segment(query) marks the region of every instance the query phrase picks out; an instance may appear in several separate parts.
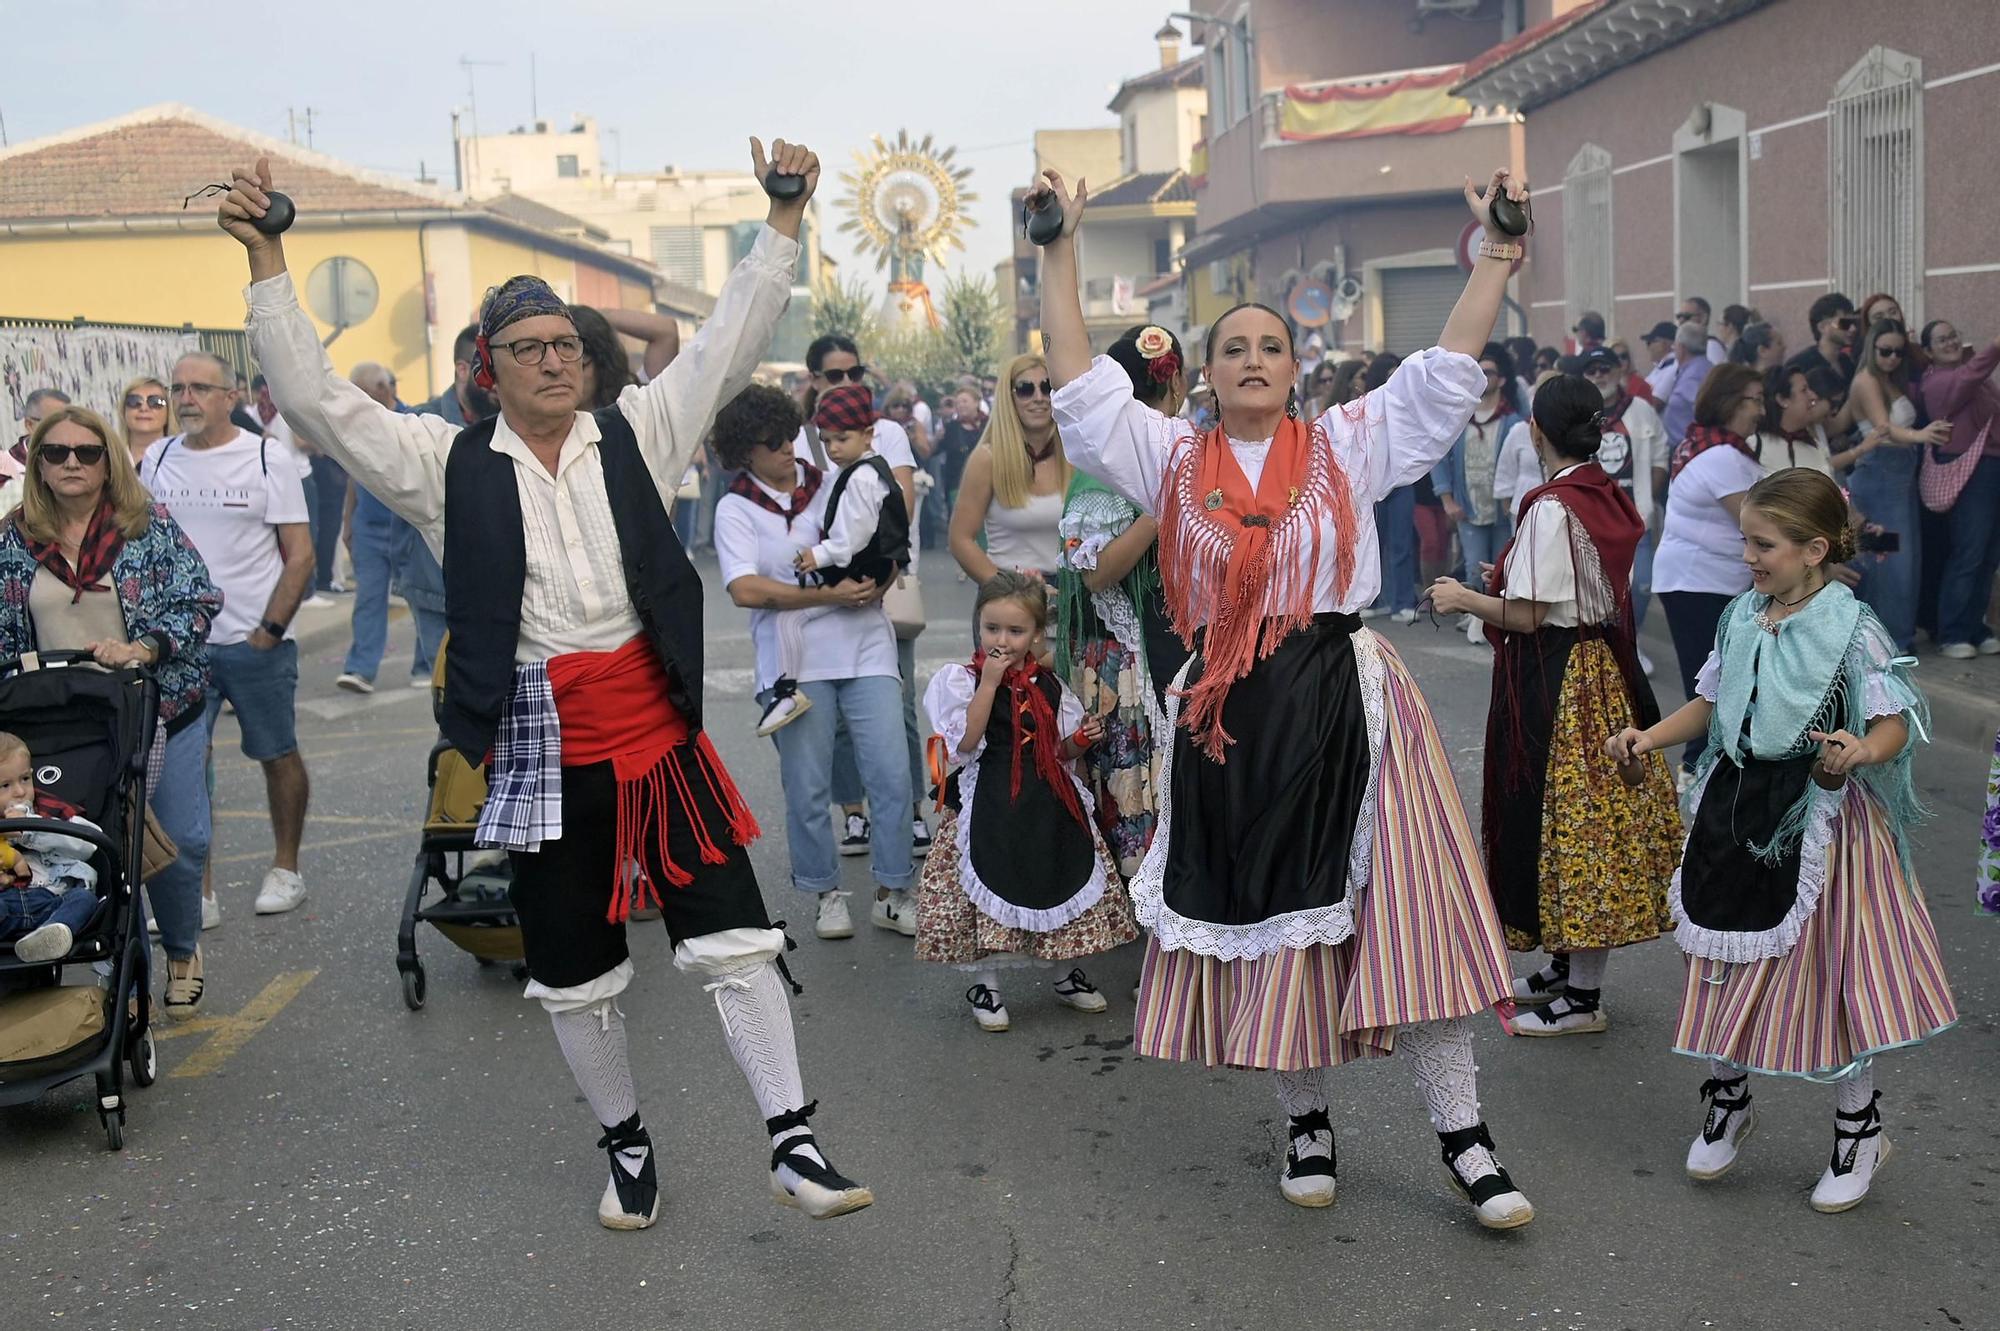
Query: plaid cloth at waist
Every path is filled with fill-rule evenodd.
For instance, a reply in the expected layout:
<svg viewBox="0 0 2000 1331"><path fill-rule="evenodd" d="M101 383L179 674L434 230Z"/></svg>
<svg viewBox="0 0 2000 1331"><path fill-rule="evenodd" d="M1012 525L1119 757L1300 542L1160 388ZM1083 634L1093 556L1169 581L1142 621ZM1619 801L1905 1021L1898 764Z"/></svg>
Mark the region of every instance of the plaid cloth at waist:
<svg viewBox="0 0 2000 1331"><path fill-rule="evenodd" d="M545 661L517 666L514 688L502 713L488 770L488 796L475 830L475 845L528 852L539 850L542 842L561 839L562 753L559 717Z"/></svg>

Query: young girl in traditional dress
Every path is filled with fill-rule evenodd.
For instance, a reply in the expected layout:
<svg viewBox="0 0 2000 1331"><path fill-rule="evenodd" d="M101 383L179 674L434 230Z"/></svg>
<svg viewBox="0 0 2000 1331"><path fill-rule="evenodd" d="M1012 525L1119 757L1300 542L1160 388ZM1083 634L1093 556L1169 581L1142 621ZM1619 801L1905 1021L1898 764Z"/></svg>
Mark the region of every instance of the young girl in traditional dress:
<svg viewBox="0 0 2000 1331"><path fill-rule="evenodd" d="M1054 655L1057 672L1104 723L1104 738L1085 753L1082 771L1096 801L1098 822L1125 877L1135 873L1156 826L1158 761L1155 737L1166 735L1165 692L1188 654L1172 630L1162 597L1156 546L1157 523L1122 495L1082 471L1073 472L1060 528L1064 546L1057 576L1058 606ZM1130 377L1134 398L1167 415L1175 415L1185 399L1186 377L1179 340L1160 326L1140 325L1126 330L1106 352Z"/></svg>
<svg viewBox="0 0 2000 1331"><path fill-rule="evenodd" d="M1607 741L1607 753L1622 762L1708 734L1709 746L1689 795L1692 817L1670 900L1688 965L1674 1048L1710 1063L1704 1124L1688 1150L1687 1173L1704 1182L1728 1173L1757 1120L1746 1078L1751 1071L1834 1083L1836 1104L1834 1152L1810 1199L1815 1210L1837 1213L1858 1204L1892 1150L1878 1110L1871 1061L1879 1053L1922 1043L1957 1020L1933 927L1911 865L1906 832L1922 813L1911 778L1912 750L1925 731L1927 709L1880 619L1823 570L1854 555L1846 498L1828 476L1802 467L1769 475L1749 489L1739 516L1753 588L1729 603L1689 704L1646 730L1629 728Z"/></svg>
<svg viewBox="0 0 2000 1331"><path fill-rule="evenodd" d="M1516 998L1533 1005L1510 1025L1518 1035L1557 1036L1607 1030L1600 988L1610 949L1657 938L1667 927L1666 895L1681 840L1672 776L1659 755L1640 762L1638 783L1624 785L1605 753L1605 740L1629 726L1658 720L1657 703L1636 657L1628 578L1646 523L1628 494L1595 460L1605 428L1603 395L1587 378L1567 374L1537 388L1530 427L1545 482L1521 498L1518 531L1492 567L1487 593L1441 578L1430 591L1438 612L1472 614L1496 648L1485 757L1482 828L1487 876L1511 949L1547 949L1551 966L1515 982Z"/></svg>
<svg viewBox="0 0 2000 1331"><path fill-rule="evenodd" d="M925 691L925 706L943 751L945 811L918 891L916 956L973 973L967 999L980 1029L997 1033L1010 1028L997 974L1002 967L1048 966L1106 952L1139 936L1113 857L1093 823L1091 795L1071 769L1072 761L1101 739L1104 727L1040 660L1048 611L1046 586L1039 577L1004 569L981 584L974 609L979 647L970 663L940 668ZM1058 1000L1081 1012L1104 1012L1107 1002L1077 965L1053 986Z"/></svg>
<svg viewBox="0 0 2000 1331"><path fill-rule="evenodd" d="M1373 504L1426 473L1457 439L1485 388L1478 364L1521 245L1489 241L1435 349L1405 359L1379 389L1304 421L1290 392L1299 364L1285 319L1254 304L1227 311L1210 326L1206 361L1221 420L1210 433L1135 401L1126 372L1108 358L1092 358L1078 293L1074 233L1087 201L1048 171L1045 188L1062 206L1064 233L1045 248L1042 317L1061 440L1073 462L1158 519L1162 583L1176 632L1195 651L1173 690L1159 824L1131 891L1141 919L1153 928L1142 969L1135 1048L1143 1056L1272 1070L1290 1124L1279 1190L1295 1205L1325 1207L1335 1200L1334 1146L1323 1068L1401 1050L1410 1054L1452 1183L1487 1228L1525 1225L1534 1211L1496 1160L1479 1107L1469 1016L1506 1000L1511 989L1500 931L1452 773L1426 703L1392 647L1360 622L1381 586ZM1500 171L1484 199L1467 184L1467 203L1483 219L1494 191L1525 201L1526 189Z"/></svg>

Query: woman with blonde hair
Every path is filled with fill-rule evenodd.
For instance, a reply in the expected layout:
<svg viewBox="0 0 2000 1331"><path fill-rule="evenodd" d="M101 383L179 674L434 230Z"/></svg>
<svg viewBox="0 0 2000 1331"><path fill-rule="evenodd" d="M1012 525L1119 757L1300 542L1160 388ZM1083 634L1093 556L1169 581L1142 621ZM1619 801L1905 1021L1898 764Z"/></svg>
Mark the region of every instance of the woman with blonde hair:
<svg viewBox="0 0 2000 1331"><path fill-rule="evenodd" d="M121 398L120 431L126 452L135 468L149 447L173 431L175 423L170 395L165 383L154 377L141 377L128 384Z"/></svg>
<svg viewBox="0 0 2000 1331"><path fill-rule="evenodd" d="M155 507L137 476L131 456L96 413L72 405L47 415L30 438L22 501L0 525L0 658L14 658L30 651L88 651L104 667L151 666L159 683L159 718L148 782L151 806L180 854L148 884L169 966L163 1009L173 1019L193 1016L204 986L200 949L201 885L209 841L210 809L204 770L208 738L201 721L208 682L207 636L222 599L191 542L164 509Z"/></svg>
<svg viewBox="0 0 2000 1331"><path fill-rule="evenodd" d="M1062 451L1054 419L1048 367L1043 357L1029 354L1010 360L1001 379L1005 386L979 444L966 460L950 525L950 548L961 568L974 581L982 584L1004 569L1015 569L1052 579L1058 567L1061 544L1059 529L1071 468Z"/></svg>

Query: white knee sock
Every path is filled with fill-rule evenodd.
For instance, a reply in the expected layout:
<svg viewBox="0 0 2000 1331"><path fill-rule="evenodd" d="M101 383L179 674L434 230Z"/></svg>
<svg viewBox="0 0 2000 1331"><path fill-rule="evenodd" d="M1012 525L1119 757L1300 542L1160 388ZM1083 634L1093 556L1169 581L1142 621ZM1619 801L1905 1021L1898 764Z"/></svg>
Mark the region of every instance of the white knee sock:
<svg viewBox="0 0 2000 1331"><path fill-rule="evenodd" d="M762 1116L768 1120L801 1108L804 1102L789 999L774 962L766 961L753 968L720 978L707 986L713 992L730 1050L750 1085ZM811 1130L803 1124L776 1134L772 1139L775 1149L798 1137L808 1139L796 1148L822 1164L824 1160L810 1143Z"/></svg>
<svg viewBox="0 0 2000 1331"><path fill-rule="evenodd" d="M1608 962L1610 950L1606 948L1577 949L1569 954L1569 974L1567 982L1569 989L1600 990Z"/></svg>
<svg viewBox="0 0 2000 1331"><path fill-rule="evenodd" d="M601 1125L614 1128L637 1113L636 1097L630 1068L623 1015L614 1000L609 999L577 1012L551 1013L551 1019L559 1045L575 1079Z"/></svg>
<svg viewBox="0 0 2000 1331"><path fill-rule="evenodd" d="M1720 1081L1730 1081L1736 1078L1745 1076L1745 1070L1725 1060L1710 1058L1710 1078ZM1732 1088L1731 1098L1737 1098L1748 1090L1747 1079L1740 1087Z"/></svg>
<svg viewBox="0 0 2000 1331"><path fill-rule="evenodd" d="M1835 1083L1836 1109L1842 1113L1859 1114L1873 1102L1874 1084L1871 1065L1865 1065L1849 1076Z"/></svg>
<svg viewBox="0 0 2000 1331"><path fill-rule="evenodd" d="M1477 1071L1470 1030L1462 1018L1404 1027L1397 1030L1397 1043L1408 1051L1434 1130L1441 1134L1471 1128L1481 1122L1476 1083ZM1468 1182L1498 1168L1487 1148L1475 1145L1459 1156L1454 1169Z"/></svg>
<svg viewBox="0 0 2000 1331"><path fill-rule="evenodd" d="M1315 1110L1326 1110L1327 1104L1322 1077L1322 1069L1316 1067L1295 1071L1275 1071L1274 1078L1278 1097L1283 1108L1290 1117L1296 1118Z"/></svg>

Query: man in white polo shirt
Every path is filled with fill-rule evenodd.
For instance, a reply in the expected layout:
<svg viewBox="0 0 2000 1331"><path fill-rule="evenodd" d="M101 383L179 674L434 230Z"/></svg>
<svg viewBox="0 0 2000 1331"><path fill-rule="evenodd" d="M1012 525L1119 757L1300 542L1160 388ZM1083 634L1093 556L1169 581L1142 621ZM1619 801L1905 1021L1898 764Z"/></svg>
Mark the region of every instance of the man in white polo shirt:
<svg viewBox="0 0 2000 1331"><path fill-rule="evenodd" d="M175 364L171 389L183 434L154 445L144 457L140 477L181 526L200 553L225 601L210 630L209 645L215 687L209 693L207 722L211 735L224 698L234 706L241 730L241 751L263 767L275 846L272 866L264 876L254 909L262 915L292 911L306 899L298 860L309 796L309 777L295 738L297 651L291 623L310 585L315 563L296 450L282 441L241 431L229 418L238 398L227 364L207 353L190 353Z"/></svg>

